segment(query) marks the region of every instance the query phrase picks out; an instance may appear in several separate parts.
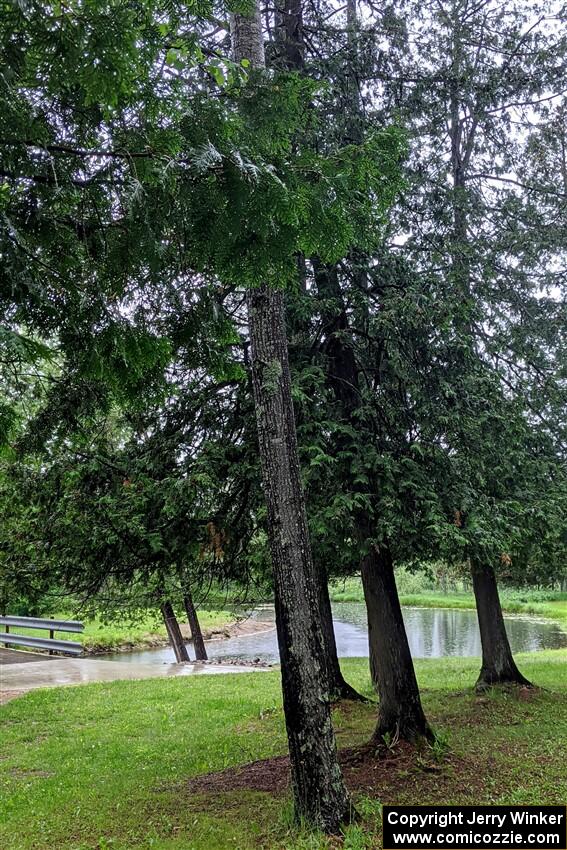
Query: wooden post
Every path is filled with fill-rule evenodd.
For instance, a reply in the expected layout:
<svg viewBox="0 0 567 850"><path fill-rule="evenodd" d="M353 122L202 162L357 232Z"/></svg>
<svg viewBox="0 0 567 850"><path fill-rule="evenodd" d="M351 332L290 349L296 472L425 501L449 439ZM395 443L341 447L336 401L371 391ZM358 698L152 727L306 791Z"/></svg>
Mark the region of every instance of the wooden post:
<svg viewBox="0 0 567 850"><path fill-rule="evenodd" d="M189 591L184 597L184 604L192 637L196 660L201 661L207 660L207 654L203 637L196 609Z"/></svg>
<svg viewBox="0 0 567 850"><path fill-rule="evenodd" d="M49 632L49 637L50 639L54 639L54 635L55 633L53 629L50 629ZM54 655L54 651L50 649L48 652L49 655ZM55 618L52 616L49 618L53 620Z"/></svg>
<svg viewBox="0 0 567 850"><path fill-rule="evenodd" d="M170 601L165 601L160 605L162 614L170 642L175 654L177 663L181 663L190 661L186 645L183 639L179 624Z"/></svg>

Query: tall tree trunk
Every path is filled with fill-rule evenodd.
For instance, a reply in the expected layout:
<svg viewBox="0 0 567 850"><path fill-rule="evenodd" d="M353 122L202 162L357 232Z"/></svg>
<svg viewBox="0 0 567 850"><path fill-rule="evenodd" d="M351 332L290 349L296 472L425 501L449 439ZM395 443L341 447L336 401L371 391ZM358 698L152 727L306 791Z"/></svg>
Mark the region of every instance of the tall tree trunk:
<svg viewBox="0 0 567 850"><path fill-rule="evenodd" d="M342 674L338 658L328 587L328 575L322 564L316 564L315 569L316 592L321 620L324 662L327 672L330 698L332 702L343 699L364 700L345 680ZM290 71L301 71L304 67L304 56L305 48L302 13L302 0L278 0L275 13L276 29L276 44L277 48L275 63L284 67ZM306 272L305 259L302 255L298 260L300 264L300 274L303 292L306 291ZM300 330L307 335L309 326L307 322L299 320ZM298 321L296 316L292 330L297 331Z"/></svg>
<svg viewBox="0 0 567 850"><path fill-rule="evenodd" d="M463 65L462 28L456 6L453 17L453 36L451 66L450 127L452 179L453 230L450 245L452 273L456 296L462 300L462 309L458 312L456 322L458 332L468 341L466 348L462 348L463 368L466 368L466 356L472 360L478 356L475 351L475 332L471 319L474 302L473 280L471 273L471 249L468 231L468 216L471 205L467 182L468 170L472 156L478 119L476 115L471 115L471 124L468 133L464 133L461 112L463 105L459 85ZM529 683L520 673L513 659L505 629L495 574L491 565L471 557L471 570L482 644L482 666L477 683L477 689L482 689L498 683L508 682Z"/></svg>
<svg viewBox="0 0 567 850"><path fill-rule="evenodd" d="M530 686L530 682L520 673L513 658L504 622L495 573L491 565L471 559L471 568L474 592L482 646L482 667L476 685L477 690L483 690L495 684L514 683Z"/></svg>
<svg viewBox="0 0 567 850"><path fill-rule="evenodd" d="M276 620L281 666L284 711L290 756L291 776L296 816L328 832L337 832L351 816L351 806L338 761L330 708L326 672L322 663L322 639L312 559L300 473L288 358L283 293L263 286L249 291L247 299L251 346L251 361L262 476L268 516L268 532L274 577ZM232 47L236 61L248 59L253 67L264 67L263 44L259 9L257 3L252 17L234 14L231 20Z"/></svg>
<svg viewBox="0 0 567 850"><path fill-rule="evenodd" d="M197 613L191 594L186 591L183 601L191 633L195 655L197 661L206 661L208 658L201 628Z"/></svg>
<svg viewBox="0 0 567 850"><path fill-rule="evenodd" d="M395 582L391 555L388 550L377 551L373 545L361 564L361 569L369 627L369 650L371 673L380 701L379 716L375 735L380 740L386 733L392 738L396 736L413 740L420 735L431 735L422 707ZM326 339L327 379L335 397L340 404L345 418L355 429L362 425L356 415L360 407L358 367L353 349L345 340L344 332L349 326L349 320L344 304L336 267L326 265L314 258L313 265L317 290L324 303L335 305L324 310L323 317ZM360 542L371 540L374 534L366 517L358 516L355 521Z"/></svg>
<svg viewBox="0 0 567 850"><path fill-rule="evenodd" d="M335 739L331 721L326 672L323 663L323 647L303 495L301 489L285 332L283 293L262 288L251 292L248 299L253 378L263 482L268 511L268 525L274 577L277 633L280 652L284 706L289 746L296 814L328 831L336 831L350 816L350 805L337 759Z"/></svg>
<svg viewBox="0 0 567 850"><path fill-rule="evenodd" d="M431 738L432 734L423 710L396 586L392 559L388 549L373 546L361 562L361 575L367 608L371 675L380 697L378 719L374 737L380 743L386 735L391 739L399 738L414 741L421 737Z"/></svg>
<svg viewBox="0 0 567 850"><path fill-rule="evenodd" d="M379 696L378 718L374 738L380 742L386 734L392 739L397 737L413 741L423 736L432 737L422 706L395 581L391 552L385 547L378 549L373 543L361 563L361 574L367 610L369 633L369 650L371 675ZM361 405L358 374L358 366L353 348L344 342L340 332L349 327L349 319L336 275L329 280L340 309L335 314L335 326L328 351L331 356L332 380L336 397L341 400L346 415L354 424L357 420L354 415ZM363 116L357 79L359 63L357 33L358 17L356 0L347 0L347 34L349 61L347 72L348 100L348 140L357 143L361 142ZM364 257L357 251L350 256L359 288L364 291L367 284ZM367 542L373 538L373 530L365 516L359 516L355 522L360 542ZM368 316L366 309L359 320L366 328Z"/></svg>
<svg viewBox="0 0 567 850"><path fill-rule="evenodd" d="M323 653L328 679L330 700L334 702L344 699L351 700L365 701L365 698L346 682L341 671L338 657L328 585L328 579L326 571L321 564L315 566L318 602L321 620L323 644Z"/></svg>
<svg viewBox="0 0 567 850"><path fill-rule="evenodd" d="M170 643L174 651L177 663L190 661L186 645L185 645L179 624L170 601L164 601L160 607L168 635Z"/></svg>
<svg viewBox="0 0 567 850"><path fill-rule="evenodd" d="M280 65L289 70L294 71L302 70L304 63L305 45L302 12L302 0L277 0L275 7L275 23L276 27L275 40L277 51L275 64Z"/></svg>

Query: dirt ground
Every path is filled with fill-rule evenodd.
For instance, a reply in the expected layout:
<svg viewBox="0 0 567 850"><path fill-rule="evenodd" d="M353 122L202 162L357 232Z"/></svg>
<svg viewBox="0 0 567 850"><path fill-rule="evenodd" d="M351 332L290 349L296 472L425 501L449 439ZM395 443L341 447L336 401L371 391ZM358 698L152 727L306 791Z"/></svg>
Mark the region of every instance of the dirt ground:
<svg viewBox="0 0 567 850"><path fill-rule="evenodd" d="M456 784L461 783L468 792L476 785L482 790L484 770L479 770L478 756L470 761L453 755L444 756L441 764L432 759L429 754L420 754L415 747L401 741L391 750L366 745L358 748L345 748L338 754L349 790L367 793L385 802L397 800L400 788L406 793L413 783L429 799L445 800L448 794L457 792ZM282 756L255 762L239 767L199 776L189 782L187 788L190 794L214 794L241 790L266 792L278 795L288 790L290 779L288 756Z"/></svg>

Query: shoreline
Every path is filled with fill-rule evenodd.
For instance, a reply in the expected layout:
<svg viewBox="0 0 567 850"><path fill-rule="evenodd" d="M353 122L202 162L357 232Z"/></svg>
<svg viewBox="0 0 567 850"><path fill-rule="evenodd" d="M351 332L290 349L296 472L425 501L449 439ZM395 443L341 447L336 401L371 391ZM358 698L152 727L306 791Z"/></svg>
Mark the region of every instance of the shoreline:
<svg viewBox="0 0 567 850"><path fill-rule="evenodd" d="M204 641L208 643L272 631L276 627L263 621L257 621L249 618L235 620L231 622L202 629ZM103 657L110 654L134 652L149 649L154 649L169 646L168 636L150 633L147 637L140 641L127 641L111 646L99 646L95 644L84 648L83 657ZM193 644L188 624L180 624L183 637L189 645Z"/></svg>
<svg viewBox="0 0 567 850"><path fill-rule="evenodd" d="M504 598L501 602L503 614L511 617L528 618L543 622L554 623L560 627L563 631L567 632L567 611L548 609L554 604L550 602L519 603L512 601L507 605ZM432 596L421 598L417 595L401 595L400 600L401 607L424 608L434 608L458 610L476 610L474 599L469 600L458 596L454 597L449 596L438 598Z"/></svg>
<svg viewBox="0 0 567 850"><path fill-rule="evenodd" d="M528 601L523 603L512 600L507 601L505 597L501 599L502 610L505 615L525 617L556 623L562 630L567 632L567 600L532 602ZM435 595L433 592L429 594L400 594L400 603L402 607L421 608L434 608L460 610L476 610L474 598L461 594ZM334 588L331 588L331 604L350 603L359 603L364 604L364 598L356 593L348 593L342 594L337 586L337 596L333 592ZM556 610L553 605L559 605Z"/></svg>
<svg viewBox="0 0 567 850"><path fill-rule="evenodd" d="M270 633L276 630L275 622L264 619L260 620L249 616L238 618L229 622L212 625L202 629L206 644ZM116 654L125 655L168 647L170 642L165 635L149 632L139 640L125 640L110 646L93 644L89 647L85 647L79 658L103 659ZM432 609L474 612L474 604L463 598L447 597L440 598L430 597L401 596L402 608L413 609ZM561 619L561 612L557 612L559 616L550 616L550 612L543 613L531 611L511 611L503 606L504 615L510 619L521 619L558 626L562 633L567 634L567 621ZM201 663L215 666L221 663L248 665L252 669L259 667L271 667L272 665L257 660L252 661L247 658L224 660L213 658ZM181 623L181 630L185 641L190 647L193 643L189 635L189 625ZM347 601L342 599L332 601L333 605L362 604L358 601ZM259 607L274 608L268 602Z"/></svg>
<svg viewBox="0 0 567 850"><path fill-rule="evenodd" d="M566 610L553 610L553 602L520 603L513 601L507 606L505 598L502 602L503 613L509 617L527 618L545 623L554 623L563 631L567 633L567 602L565 606ZM203 636L206 643L214 642L268 632L275 629L275 625L264 621L254 620L248 617L217 625L203 628ZM458 595L437 596L432 594L401 594L400 599L401 607L412 608L462 610L475 611L474 599ZM84 656L93 657L102 657L115 653L127 653L168 646L169 642L167 636L151 632L139 640L128 640L109 646L97 645L95 639L84 651ZM364 599L356 598L356 594L347 594L348 598L333 598L333 588L331 588L331 604L364 604ZM188 644L192 645L188 625L181 623L181 628L183 636ZM273 603L264 602L259 605L272 607Z"/></svg>

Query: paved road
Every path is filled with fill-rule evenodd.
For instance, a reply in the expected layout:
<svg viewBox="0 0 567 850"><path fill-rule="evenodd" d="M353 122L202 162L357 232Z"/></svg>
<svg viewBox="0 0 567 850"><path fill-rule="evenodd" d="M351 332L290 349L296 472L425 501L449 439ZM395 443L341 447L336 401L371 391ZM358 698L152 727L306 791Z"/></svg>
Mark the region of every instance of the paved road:
<svg viewBox="0 0 567 850"><path fill-rule="evenodd" d="M11 664L28 663L42 661L49 661L54 660L52 656L30 652L19 651L0 647L0 670L6 665Z"/></svg>
<svg viewBox="0 0 567 850"><path fill-rule="evenodd" d="M98 682L152 678L173 677L200 674L242 673L268 669L239 665L229 665L198 663L177 664L173 663L155 664L127 664L95 658L68 658L35 654L21 651L0 649L0 704L36 688L53 687Z"/></svg>

